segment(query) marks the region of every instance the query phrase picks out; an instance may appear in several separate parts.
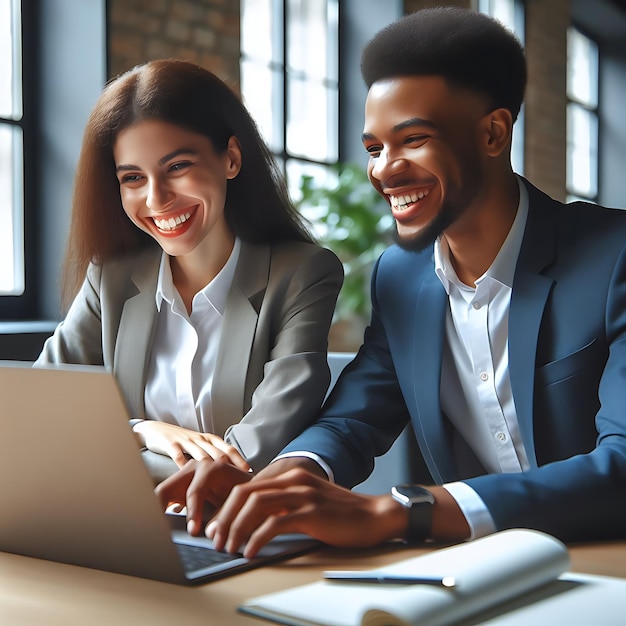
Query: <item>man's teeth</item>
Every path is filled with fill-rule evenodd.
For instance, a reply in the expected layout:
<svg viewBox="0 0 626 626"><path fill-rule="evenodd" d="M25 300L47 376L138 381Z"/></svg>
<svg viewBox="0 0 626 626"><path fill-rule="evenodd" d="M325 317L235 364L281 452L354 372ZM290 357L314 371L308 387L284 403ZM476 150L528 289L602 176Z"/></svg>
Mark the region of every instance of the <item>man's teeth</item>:
<svg viewBox="0 0 626 626"><path fill-rule="evenodd" d="M187 221L190 217L192 213L186 213L178 216L167 219L163 219L153 218L155 225L161 230L173 230L181 224Z"/></svg>
<svg viewBox="0 0 626 626"><path fill-rule="evenodd" d="M429 195L430 190L422 190L420 192L397 196L390 196L390 201L393 208L400 211L405 209L407 205L418 201Z"/></svg>

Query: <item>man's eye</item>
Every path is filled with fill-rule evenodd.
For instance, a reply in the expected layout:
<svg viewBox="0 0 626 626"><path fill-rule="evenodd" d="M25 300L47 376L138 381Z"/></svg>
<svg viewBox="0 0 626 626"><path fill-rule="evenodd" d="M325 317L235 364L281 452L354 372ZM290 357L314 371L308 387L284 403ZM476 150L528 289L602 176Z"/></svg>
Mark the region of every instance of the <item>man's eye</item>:
<svg viewBox="0 0 626 626"><path fill-rule="evenodd" d="M418 136L413 136L407 137L404 141L405 144L408 145L422 144L423 143L428 139L428 135L416 135Z"/></svg>
<svg viewBox="0 0 626 626"><path fill-rule="evenodd" d="M379 156L382 148L379 146L370 146L365 148L367 152L370 157L375 157Z"/></svg>
<svg viewBox="0 0 626 626"><path fill-rule="evenodd" d="M170 171L179 171L183 170L187 168L191 165L191 162L187 161L183 161L185 162L177 162L170 165Z"/></svg>

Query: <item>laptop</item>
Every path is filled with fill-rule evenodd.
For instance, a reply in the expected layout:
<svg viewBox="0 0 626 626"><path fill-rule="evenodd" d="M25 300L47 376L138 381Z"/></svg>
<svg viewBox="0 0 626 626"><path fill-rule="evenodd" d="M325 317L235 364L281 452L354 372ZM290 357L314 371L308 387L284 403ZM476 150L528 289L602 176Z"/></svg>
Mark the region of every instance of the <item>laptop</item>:
<svg viewBox="0 0 626 626"><path fill-rule="evenodd" d="M0 550L17 554L178 584L195 584L205 582L278 560L299 555L321 544L304 535L283 535L272 541L253 559L216 551L207 537L193 537L186 532L184 516L167 514L162 510L128 421L129 415L114 375L102 367L78 366L33 367L30 363L0 361L0 500L3 504L0 519Z"/></svg>

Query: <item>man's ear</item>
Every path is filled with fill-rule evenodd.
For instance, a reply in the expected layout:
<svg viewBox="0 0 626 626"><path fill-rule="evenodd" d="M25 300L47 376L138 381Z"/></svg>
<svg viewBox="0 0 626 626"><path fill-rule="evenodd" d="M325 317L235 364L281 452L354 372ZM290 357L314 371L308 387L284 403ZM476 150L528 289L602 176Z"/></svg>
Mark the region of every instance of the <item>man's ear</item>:
<svg viewBox="0 0 626 626"><path fill-rule="evenodd" d="M226 152L227 162L227 179L235 179L241 169L242 161L242 153L240 143L236 136L232 135L229 139Z"/></svg>
<svg viewBox="0 0 626 626"><path fill-rule="evenodd" d="M503 108L499 108L492 111L483 118L483 123L485 142L484 146L488 155L493 157L498 156L511 144L513 121L511 112L507 109Z"/></svg>

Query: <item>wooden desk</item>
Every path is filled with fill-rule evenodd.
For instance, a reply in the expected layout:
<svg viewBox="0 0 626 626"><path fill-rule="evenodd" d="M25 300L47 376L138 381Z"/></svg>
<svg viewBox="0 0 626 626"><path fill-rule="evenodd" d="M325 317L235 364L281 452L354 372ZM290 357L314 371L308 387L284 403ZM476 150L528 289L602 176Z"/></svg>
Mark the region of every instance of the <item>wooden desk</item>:
<svg viewBox="0 0 626 626"><path fill-rule="evenodd" d="M426 550L389 546L375 550L361 551L326 549L286 562L250 571L197 587L189 588L8 554L0 552L0 624L11 626L69 626L78 625L153 626L179 624L187 626L253 626L262 622L236 613L236 607L245 600L254 596L318 580L323 569L366 569L417 555ZM570 547L573 571L614 576L626 578L626 541L613 543L583 544Z"/></svg>

